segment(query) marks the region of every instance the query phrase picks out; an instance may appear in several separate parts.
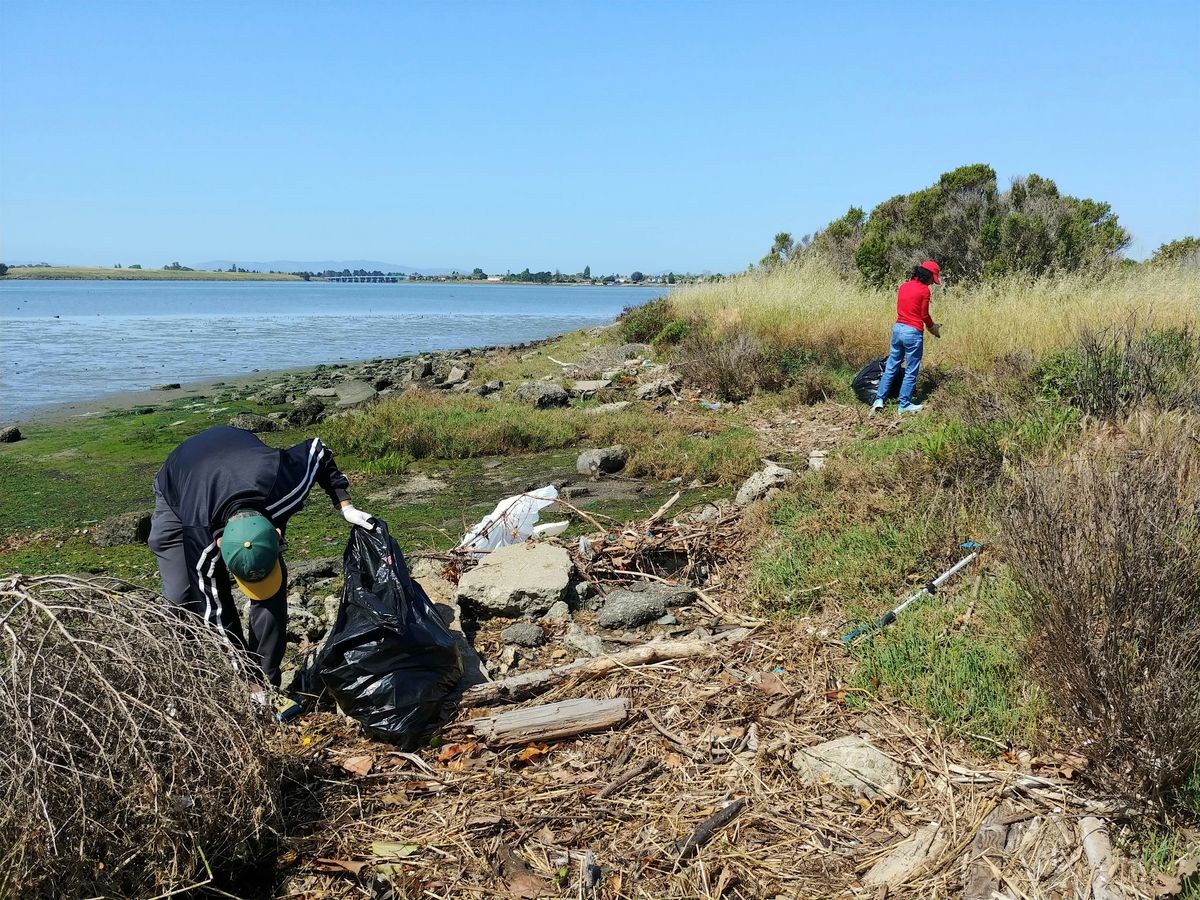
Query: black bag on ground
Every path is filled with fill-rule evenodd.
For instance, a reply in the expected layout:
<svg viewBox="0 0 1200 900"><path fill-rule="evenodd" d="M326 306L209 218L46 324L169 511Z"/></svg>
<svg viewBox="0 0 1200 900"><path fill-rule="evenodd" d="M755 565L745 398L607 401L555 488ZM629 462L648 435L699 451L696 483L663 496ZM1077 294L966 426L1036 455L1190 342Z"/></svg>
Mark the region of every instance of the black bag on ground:
<svg viewBox="0 0 1200 900"><path fill-rule="evenodd" d="M858 398L865 403L872 404L876 398L876 394L886 366L887 358L882 358L869 363L857 374L852 383L853 390ZM896 399L899 393L904 374L904 364L902 361L885 399Z"/></svg>
<svg viewBox="0 0 1200 900"><path fill-rule="evenodd" d="M353 527L343 558L345 581L337 617L317 664L318 675L344 712L358 720L369 736L413 749L457 686L463 670L457 642L422 588L410 575L400 549L388 532L386 523L377 519L373 531Z"/></svg>

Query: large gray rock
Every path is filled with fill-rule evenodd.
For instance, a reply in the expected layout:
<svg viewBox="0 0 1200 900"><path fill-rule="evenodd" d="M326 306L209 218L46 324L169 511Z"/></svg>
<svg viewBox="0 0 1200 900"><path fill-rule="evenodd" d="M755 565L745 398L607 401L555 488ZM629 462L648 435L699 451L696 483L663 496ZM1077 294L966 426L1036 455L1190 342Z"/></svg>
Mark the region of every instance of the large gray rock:
<svg viewBox="0 0 1200 900"><path fill-rule="evenodd" d="M597 621L604 628L634 627L651 622L666 615L668 606L689 603L695 594L694 590L688 587L649 582L635 582L627 588L609 593L604 599Z"/></svg>
<svg viewBox="0 0 1200 900"><path fill-rule="evenodd" d="M277 422L264 416L253 413L240 413L232 418L229 424L233 427L257 433L279 431L280 427Z"/></svg>
<svg viewBox="0 0 1200 900"><path fill-rule="evenodd" d="M846 788L857 794L874 797L898 792L902 784L902 772L900 766L868 742L857 736L845 736L797 752L792 759L792 766L800 772L803 780L810 784L833 783Z"/></svg>
<svg viewBox="0 0 1200 900"><path fill-rule="evenodd" d="M152 511L147 510L126 513L109 518L95 527L92 533L93 543L100 547L111 547L146 543L149 537Z"/></svg>
<svg viewBox="0 0 1200 900"><path fill-rule="evenodd" d="M763 499L773 492L781 489L790 481L795 478L795 474L792 470L770 463L762 470L750 476L743 484L736 494L735 503L740 506L746 505L757 500Z"/></svg>
<svg viewBox="0 0 1200 900"><path fill-rule="evenodd" d="M331 398L335 397L339 394L336 389L331 387L313 387L306 392L306 396L318 398Z"/></svg>
<svg viewBox="0 0 1200 900"><path fill-rule="evenodd" d="M611 386L611 380L605 379L600 380L585 380L575 381L570 392L573 396L580 397L590 396L598 391L606 389Z"/></svg>
<svg viewBox="0 0 1200 900"><path fill-rule="evenodd" d="M671 392L680 385L680 380L679 376L669 376L638 386L634 395L641 400L651 400Z"/></svg>
<svg viewBox="0 0 1200 900"><path fill-rule="evenodd" d="M563 643L573 650L586 657L597 657L602 656L604 652L602 639L598 636L586 634L578 624L571 624L563 638Z"/></svg>
<svg viewBox="0 0 1200 900"><path fill-rule="evenodd" d="M554 603L542 618L542 621L551 624L564 624L570 621L571 615L570 608L566 602L561 600Z"/></svg>
<svg viewBox="0 0 1200 900"><path fill-rule="evenodd" d="M636 627L652 622L666 615L667 611L666 599L662 594L647 592L635 592L619 590L608 595L598 615L597 622L601 627L610 629Z"/></svg>
<svg viewBox="0 0 1200 900"><path fill-rule="evenodd" d="M544 382L525 382L518 386L514 393L515 398L530 404L539 409L544 409L567 405L569 398L565 389L559 384Z"/></svg>
<svg viewBox="0 0 1200 900"><path fill-rule="evenodd" d="M503 630L500 636L504 643L533 648L543 645L546 641L546 635L542 628L535 624L528 622L517 622Z"/></svg>
<svg viewBox="0 0 1200 900"><path fill-rule="evenodd" d="M326 406L319 400L312 397L305 397L285 414L285 420L291 427L302 427L318 423L327 417Z"/></svg>
<svg viewBox="0 0 1200 900"><path fill-rule="evenodd" d="M897 887L909 881L931 860L937 858L945 847L947 841L939 822L930 822L897 845L871 868L863 878L864 885L871 887L889 886Z"/></svg>
<svg viewBox="0 0 1200 900"><path fill-rule="evenodd" d="M555 545L524 543L501 548L487 555L479 564L460 579L456 596L466 611L481 617L502 616L514 618L519 616L544 614L556 602L564 599L567 593L572 565L567 551Z"/></svg>
<svg viewBox="0 0 1200 900"><path fill-rule="evenodd" d="M578 473L594 477L602 473L609 474L620 471L625 465L628 459L628 453L625 447L621 445L616 445L605 448L586 450L578 456L576 468Z"/></svg>
<svg viewBox="0 0 1200 900"><path fill-rule="evenodd" d="M172 382L170 383L165 383L155 384L151 386L150 390L159 391L164 391L177 390L181 388L181 384L176 382Z"/></svg>
<svg viewBox="0 0 1200 900"><path fill-rule="evenodd" d="M615 402L601 404L597 406L588 408L584 410L585 414L592 415L601 415L623 411L631 405L630 401L619 401Z"/></svg>
<svg viewBox="0 0 1200 900"><path fill-rule="evenodd" d="M340 383L336 386L337 406L341 408L352 408L374 400L378 393L373 386L365 382L356 380L352 380Z"/></svg>
<svg viewBox="0 0 1200 900"><path fill-rule="evenodd" d="M9 443L18 441L22 439L22 435L20 430L16 425L11 425L0 428L0 443Z"/></svg>
<svg viewBox="0 0 1200 900"><path fill-rule="evenodd" d="M301 590L319 581L338 576L342 573L342 557L331 556L322 558L294 561L288 561L287 566L289 584L294 589Z"/></svg>
<svg viewBox="0 0 1200 900"><path fill-rule="evenodd" d="M451 387L459 384L465 381L467 377L467 372L463 369L457 366L453 366L448 373L443 383L443 387Z"/></svg>

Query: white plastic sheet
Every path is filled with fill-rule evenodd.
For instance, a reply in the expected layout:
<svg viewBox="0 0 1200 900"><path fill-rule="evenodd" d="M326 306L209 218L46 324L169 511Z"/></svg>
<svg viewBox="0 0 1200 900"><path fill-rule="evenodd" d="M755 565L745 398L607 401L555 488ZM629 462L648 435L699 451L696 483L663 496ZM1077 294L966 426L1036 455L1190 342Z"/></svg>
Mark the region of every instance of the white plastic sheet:
<svg viewBox="0 0 1200 900"><path fill-rule="evenodd" d="M552 485L530 492L505 498L498 503L495 510L470 529L460 543L458 549L473 552L476 557L482 557L486 552L506 546L523 542L536 533L549 536L565 530L567 523L551 523L538 527L539 512L554 502L558 496L557 489Z"/></svg>

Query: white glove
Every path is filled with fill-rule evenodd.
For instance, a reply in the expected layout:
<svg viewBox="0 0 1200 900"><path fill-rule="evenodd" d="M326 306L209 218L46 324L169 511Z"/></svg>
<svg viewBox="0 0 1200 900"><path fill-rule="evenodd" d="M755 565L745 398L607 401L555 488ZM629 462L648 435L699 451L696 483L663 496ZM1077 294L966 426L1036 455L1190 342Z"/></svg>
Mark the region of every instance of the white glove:
<svg viewBox="0 0 1200 900"><path fill-rule="evenodd" d="M375 525L375 519L368 514L358 509L352 505L347 505L341 508L341 512L344 518L350 525L361 527L369 531L373 529Z"/></svg>

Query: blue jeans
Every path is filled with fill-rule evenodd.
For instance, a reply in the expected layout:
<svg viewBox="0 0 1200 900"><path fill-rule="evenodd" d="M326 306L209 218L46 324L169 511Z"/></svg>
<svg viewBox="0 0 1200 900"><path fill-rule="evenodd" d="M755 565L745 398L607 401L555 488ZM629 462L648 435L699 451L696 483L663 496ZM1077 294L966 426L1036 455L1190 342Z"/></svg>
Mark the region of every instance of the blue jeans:
<svg viewBox="0 0 1200 900"><path fill-rule="evenodd" d="M902 410L910 405L923 353L923 331L914 327L897 322L892 328L890 348L885 369L880 381L877 392L877 400L886 397L902 360L905 366L905 371L899 395L899 405Z"/></svg>

